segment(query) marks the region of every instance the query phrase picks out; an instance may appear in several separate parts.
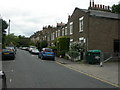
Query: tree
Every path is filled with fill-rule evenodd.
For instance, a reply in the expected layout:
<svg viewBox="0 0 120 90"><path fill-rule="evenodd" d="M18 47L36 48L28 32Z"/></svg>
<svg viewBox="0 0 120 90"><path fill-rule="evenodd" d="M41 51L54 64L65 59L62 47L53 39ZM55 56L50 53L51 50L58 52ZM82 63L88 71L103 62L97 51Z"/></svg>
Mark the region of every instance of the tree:
<svg viewBox="0 0 120 90"><path fill-rule="evenodd" d="M5 37L5 42L6 46L17 46L18 45L17 40L18 42L18 37L16 36L12 33L13 34L7 35Z"/></svg>
<svg viewBox="0 0 120 90"><path fill-rule="evenodd" d="M7 29L8 25L6 21L4 20L2 20L2 30L4 33L5 29Z"/></svg>
<svg viewBox="0 0 120 90"><path fill-rule="evenodd" d="M6 33L5 29L7 29L8 25L6 21L2 19L2 48L6 47L5 46L5 37Z"/></svg>
<svg viewBox="0 0 120 90"><path fill-rule="evenodd" d="M112 7L112 12L115 13L120 13L120 3L117 5L114 4Z"/></svg>
<svg viewBox="0 0 120 90"><path fill-rule="evenodd" d="M39 44L38 48L41 52L42 48L44 48L48 46L48 44L46 40L44 40L38 43Z"/></svg>

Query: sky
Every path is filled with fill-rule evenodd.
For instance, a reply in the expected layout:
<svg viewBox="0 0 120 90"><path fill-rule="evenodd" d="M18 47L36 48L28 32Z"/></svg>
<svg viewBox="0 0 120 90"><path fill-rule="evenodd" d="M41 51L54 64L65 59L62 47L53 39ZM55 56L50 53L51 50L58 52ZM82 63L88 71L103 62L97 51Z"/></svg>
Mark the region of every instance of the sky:
<svg viewBox="0 0 120 90"><path fill-rule="evenodd" d="M0 0L0 17L6 21L9 22L9 18L10 20L10 33L13 33L18 36L18 35L22 35L23 36L29 37L35 33L36 32L42 30L43 26L46 26L51 25L56 26L56 24L61 22L66 23L67 23L68 17L68 15L71 15L76 7L83 9L88 9L90 0ZM114 4L118 4L119 1L120 3L120 0L94 0L95 4L102 4L108 6L108 5L111 6ZM8 30L7 28L6 31Z"/></svg>

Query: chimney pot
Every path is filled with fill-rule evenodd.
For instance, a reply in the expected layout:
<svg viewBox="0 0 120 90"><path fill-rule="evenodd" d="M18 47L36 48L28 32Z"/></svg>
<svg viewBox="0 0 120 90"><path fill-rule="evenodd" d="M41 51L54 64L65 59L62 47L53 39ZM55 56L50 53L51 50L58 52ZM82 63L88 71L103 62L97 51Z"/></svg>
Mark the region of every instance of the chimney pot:
<svg viewBox="0 0 120 90"><path fill-rule="evenodd" d="M99 9L99 5L98 3L98 7Z"/></svg>
<svg viewBox="0 0 120 90"><path fill-rule="evenodd" d="M94 0L93 0L92 5L93 8L94 6Z"/></svg>
<svg viewBox="0 0 120 90"><path fill-rule="evenodd" d="M103 5L103 9L105 9L105 5Z"/></svg>
<svg viewBox="0 0 120 90"><path fill-rule="evenodd" d="M110 10L110 6L108 6L108 10Z"/></svg>
<svg viewBox="0 0 120 90"><path fill-rule="evenodd" d="M90 1L90 7L92 7L91 2L91 0Z"/></svg>
<svg viewBox="0 0 120 90"><path fill-rule="evenodd" d="M102 5L100 5L101 10L102 9Z"/></svg>

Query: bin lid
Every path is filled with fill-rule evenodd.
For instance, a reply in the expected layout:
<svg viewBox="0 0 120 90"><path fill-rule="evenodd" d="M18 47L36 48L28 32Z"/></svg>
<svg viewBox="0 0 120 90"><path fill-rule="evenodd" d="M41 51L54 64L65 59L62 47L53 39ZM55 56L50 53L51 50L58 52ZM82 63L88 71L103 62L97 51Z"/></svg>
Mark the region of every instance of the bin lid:
<svg viewBox="0 0 120 90"><path fill-rule="evenodd" d="M92 53L96 52L94 53L101 52L101 50L100 50L88 50L88 52L94 52Z"/></svg>

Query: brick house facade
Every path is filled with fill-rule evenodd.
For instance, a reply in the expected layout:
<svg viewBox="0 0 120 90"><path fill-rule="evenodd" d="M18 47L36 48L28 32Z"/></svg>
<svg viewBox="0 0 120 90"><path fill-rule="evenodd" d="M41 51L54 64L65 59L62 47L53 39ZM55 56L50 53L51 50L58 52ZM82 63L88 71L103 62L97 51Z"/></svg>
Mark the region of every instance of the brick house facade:
<svg viewBox="0 0 120 90"><path fill-rule="evenodd" d="M119 29L120 21L120 14L112 13L110 12L109 7L100 5L97 6L96 3L94 6L94 1L92 6L90 1L90 7L87 9L80 9L76 7L74 11L71 16L69 14L68 19L68 20L67 24L61 23L57 23L57 25L56 27L52 27L48 26L47 28L43 28L43 29L39 34L39 40L47 40L49 45L50 46L54 46L54 42L53 44L54 39L60 36L69 36L70 38L70 42L80 42L85 43L85 48L86 52L88 50L98 49L103 51L104 52L120 52L120 27Z"/></svg>

